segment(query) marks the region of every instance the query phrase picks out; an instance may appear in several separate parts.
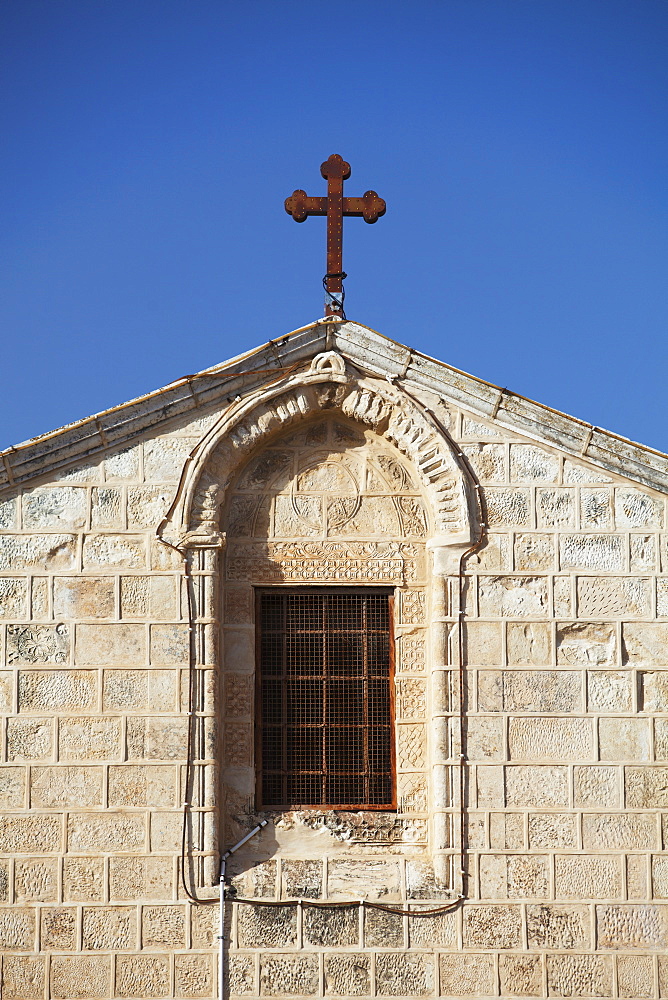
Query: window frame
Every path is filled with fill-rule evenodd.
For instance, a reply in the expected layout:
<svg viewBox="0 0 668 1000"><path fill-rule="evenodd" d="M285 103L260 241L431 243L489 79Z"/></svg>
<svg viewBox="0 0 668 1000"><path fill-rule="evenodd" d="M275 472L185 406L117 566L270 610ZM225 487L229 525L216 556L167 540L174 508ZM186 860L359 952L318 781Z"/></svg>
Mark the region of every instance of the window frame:
<svg viewBox="0 0 668 1000"><path fill-rule="evenodd" d="M396 723L396 688L395 677L396 645L394 621L395 593L394 588L379 586L353 586L347 585L311 586L276 585L274 586L254 586L255 596L255 732L254 737L256 784L256 809L268 812L300 811L305 810L350 812L368 811L381 812L397 812L397 804ZM264 595L280 593L301 596L314 596L375 595L382 595L388 599L388 700L390 733L389 762L389 771L391 779L391 802L382 804L340 803L327 803L311 804L292 803L264 805L262 795L263 773L262 744L263 722L261 651L262 628L261 621L261 600Z"/></svg>

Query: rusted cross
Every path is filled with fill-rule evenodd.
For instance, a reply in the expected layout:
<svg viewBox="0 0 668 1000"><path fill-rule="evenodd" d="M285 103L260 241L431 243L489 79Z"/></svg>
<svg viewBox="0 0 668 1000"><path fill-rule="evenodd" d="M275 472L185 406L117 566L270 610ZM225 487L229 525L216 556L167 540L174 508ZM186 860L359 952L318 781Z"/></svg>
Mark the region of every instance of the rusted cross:
<svg viewBox="0 0 668 1000"><path fill-rule="evenodd" d="M326 315L343 315L343 280L347 275L343 272L342 253L343 216L360 216L368 223L375 223L386 211L385 201L373 191L368 191L360 198L343 197L343 182L351 176L351 166L337 154L332 154L321 166L321 173L328 183L327 197L309 197L304 190L298 189L285 201L285 210L298 222L304 222L308 216L327 216L327 271L324 280L326 294L325 307Z"/></svg>

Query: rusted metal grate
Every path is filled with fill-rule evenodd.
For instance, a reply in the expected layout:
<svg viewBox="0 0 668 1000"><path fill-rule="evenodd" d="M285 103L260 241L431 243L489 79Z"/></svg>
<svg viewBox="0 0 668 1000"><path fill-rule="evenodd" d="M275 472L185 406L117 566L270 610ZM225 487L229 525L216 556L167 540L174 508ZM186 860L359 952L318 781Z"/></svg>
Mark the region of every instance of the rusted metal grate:
<svg viewBox="0 0 668 1000"><path fill-rule="evenodd" d="M258 594L259 648L258 750L260 755L260 796L263 807L394 808L393 696L391 616L391 595L386 592L360 590L329 592L262 591Z"/></svg>

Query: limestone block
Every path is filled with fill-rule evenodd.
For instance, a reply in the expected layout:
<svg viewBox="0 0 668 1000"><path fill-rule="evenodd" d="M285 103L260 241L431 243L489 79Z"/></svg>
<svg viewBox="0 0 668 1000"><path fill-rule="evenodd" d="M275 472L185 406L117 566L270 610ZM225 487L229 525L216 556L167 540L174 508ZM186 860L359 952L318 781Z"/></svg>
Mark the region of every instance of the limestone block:
<svg viewBox="0 0 668 1000"><path fill-rule="evenodd" d="M110 996L111 984L111 957L107 955L95 956L91 955L55 956L51 960L51 994L54 1000L101 1000Z"/></svg>
<svg viewBox="0 0 668 1000"><path fill-rule="evenodd" d="M611 624L564 623L557 626L557 663L561 665L572 665L596 667L613 666L617 661L617 645L615 627Z"/></svg>
<svg viewBox="0 0 668 1000"><path fill-rule="evenodd" d="M501 444L477 443L465 445L463 449L469 460L480 482L504 482L506 477L505 472L505 447Z"/></svg>
<svg viewBox="0 0 668 1000"><path fill-rule="evenodd" d="M563 481L570 484L591 483L610 483L613 481L609 477L596 470L582 464L565 459L564 462Z"/></svg>
<svg viewBox="0 0 668 1000"><path fill-rule="evenodd" d="M397 727L397 766L404 770L413 770L425 767L426 749L426 733L424 725L414 724L402 724Z"/></svg>
<svg viewBox="0 0 668 1000"><path fill-rule="evenodd" d="M147 482L160 482L171 481L178 482L182 468L190 452L198 442L197 438L185 437L181 438L164 436L159 436L144 442L144 472Z"/></svg>
<svg viewBox="0 0 668 1000"><path fill-rule="evenodd" d="M635 949L665 951L668 946L668 906L647 904L602 904L596 906L597 943L600 949L618 949L624 951Z"/></svg>
<svg viewBox="0 0 668 1000"><path fill-rule="evenodd" d="M0 529L5 530L12 530L16 528L17 524L17 499L14 497L0 501Z"/></svg>
<svg viewBox="0 0 668 1000"><path fill-rule="evenodd" d="M555 618L566 618L571 617L574 613L574 602L572 592L572 581L570 577L563 577L555 576L553 579L553 606Z"/></svg>
<svg viewBox="0 0 668 1000"><path fill-rule="evenodd" d="M658 718L654 720L654 753L656 761L668 761L668 719Z"/></svg>
<svg viewBox="0 0 668 1000"><path fill-rule="evenodd" d="M224 637L224 663L226 671L253 673L255 660L254 636L249 630L226 629Z"/></svg>
<svg viewBox="0 0 668 1000"><path fill-rule="evenodd" d="M61 761L119 760L121 751L121 721L117 718L72 717L58 719L58 734L59 756Z"/></svg>
<svg viewBox="0 0 668 1000"><path fill-rule="evenodd" d="M33 671L21 670L18 676L18 695L19 711L25 713L43 713L51 711L60 711L95 710L97 706L97 671L59 669L55 670Z"/></svg>
<svg viewBox="0 0 668 1000"><path fill-rule="evenodd" d="M547 666L551 664L551 631L548 623L533 622L521 623L509 622L507 628L507 656L509 665L524 665Z"/></svg>
<svg viewBox="0 0 668 1000"><path fill-rule="evenodd" d="M50 534L40 535L32 533L28 535L0 535L0 570L17 571L31 569L52 572L76 570L76 536L69 534Z"/></svg>
<svg viewBox="0 0 668 1000"><path fill-rule="evenodd" d="M542 996L542 973L540 956L530 955L520 955L500 954L499 959L499 969L502 994L514 996Z"/></svg>
<svg viewBox="0 0 668 1000"><path fill-rule="evenodd" d="M108 813L104 814L86 813L71 813L68 817L68 848L70 852L102 851L113 853L132 853L145 848L145 822L143 814L123 813Z"/></svg>
<svg viewBox="0 0 668 1000"><path fill-rule="evenodd" d="M455 910L431 916L409 916L408 921L408 929L409 945L411 949L424 948L453 947L457 942L457 916ZM431 908L430 903L424 906L412 905L410 909L417 913L422 910L427 910Z"/></svg>
<svg viewBox="0 0 668 1000"><path fill-rule="evenodd" d="M149 535L148 547L149 549L149 568L153 571L161 572L168 571L183 571L183 558L175 551L159 538L154 535Z"/></svg>
<svg viewBox="0 0 668 1000"><path fill-rule="evenodd" d="M359 919L358 914L359 908L357 904L353 904L349 907L332 909L318 909L310 907L305 908L303 914L303 936L305 944L329 948L353 946L359 946Z"/></svg>
<svg viewBox="0 0 668 1000"><path fill-rule="evenodd" d="M82 921L82 938L84 950L130 950L137 947L136 907L108 906L99 907L84 907Z"/></svg>
<svg viewBox="0 0 668 1000"><path fill-rule="evenodd" d="M37 901L44 902L53 901L57 898L58 890L57 859L53 858L20 858L15 861L14 884L14 896L15 902L23 903L31 901Z"/></svg>
<svg viewBox="0 0 668 1000"><path fill-rule="evenodd" d="M31 760L35 761L51 759L53 751L53 728L52 721L48 719L11 718L7 720L7 761L24 760Z"/></svg>
<svg viewBox="0 0 668 1000"><path fill-rule="evenodd" d="M668 856L664 854L660 855L656 855L652 857L652 885L654 897L663 899L668 898Z"/></svg>
<svg viewBox="0 0 668 1000"><path fill-rule="evenodd" d="M648 893L648 876L649 860L648 856L640 855L628 855L626 860L627 862L627 898L630 900L646 900L651 893Z"/></svg>
<svg viewBox="0 0 668 1000"><path fill-rule="evenodd" d="M1 578L0 583L0 619L26 618L27 610L27 580L19 578Z"/></svg>
<svg viewBox="0 0 668 1000"><path fill-rule="evenodd" d="M504 707L503 698L504 694L503 689L503 673L499 670L480 670L478 673L477 696L478 694L478 709L482 712L502 712Z"/></svg>
<svg viewBox="0 0 668 1000"><path fill-rule="evenodd" d="M506 802L508 806L547 808L568 806L568 783L567 768L559 766L516 765L505 767Z"/></svg>
<svg viewBox="0 0 668 1000"><path fill-rule="evenodd" d="M651 581L643 578L611 577L579 577L577 582L578 602L578 613L580 617L599 619L648 617L651 612Z"/></svg>
<svg viewBox="0 0 668 1000"><path fill-rule="evenodd" d="M326 995L349 997L366 996L370 995L370 955L344 953L325 956L324 970Z"/></svg>
<svg viewBox="0 0 668 1000"><path fill-rule="evenodd" d="M503 526L529 526L531 517L531 505L529 489L516 488L486 487L485 492L489 525L494 527Z"/></svg>
<svg viewBox="0 0 668 1000"><path fill-rule="evenodd" d="M342 896L350 898L390 899L398 897L400 885L398 862L373 858L362 860L344 858L331 859L328 868L328 895L335 898Z"/></svg>
<svg viewBox="0 0 668 1000"><path fill-rule="evenodd" d="M86 488L66 486L43 486L27 491L22 497L22 511L23 527L28 530L42 529L61 530L69 530L84 527L86 523L88 501Z"/></svg>
<svg viewBox="0 0 668 1000"><path fill-rule="evenodd" d="M631 534L630 539L630 571L638 573L655 571L658 567L657 558L657 548L654 535L645 535ZM668 607L665 602L668 595L663 587L661 587L661 597L657 596L657 607ZM657 614L662 615L668 613L663 610L657 610Z"/></svg>
<svg viewBox="0 0 668 1000"><path fill-rule="evenodd" d="M142 947L147 948L163 947L176 948L185 948L185 908L181 905L152 905L142 907Z"/></svg>
<svg viewBox="0 0 668 1000"><path fill-rule="evenodd" d="M180 850L183 819L183 811L174 812L161 812L151 811L150 816L150 848L151 852L162 851L172 852Z"/></svg>
<svg viewBox="0 0 668 1000"><path fill-rule="evenodd" d="M480 665L499 666L502 662L502 639L501 624L497 622L477 622L467 621L464 626L465 656L465 661L468 666Z"/></svg>
<svg viewBox="0 0 668 1000"><path fill-rule="evenodd" d="M252 602L252 593L250 587L235 587L227 585L225 589L224 608L224 619L227 624L250 624L252 621L253 607Z"/></svg>
<svg viewBox="0 0 668 1000"><path fill-rule="evenodd" d="M50 582L47 578L32 576L31 601L31 616L33 620L47 619L50 617L49 608L49 601L51 586Z"/></svg>
<svg viewBox="0 0 668 1000"><path fill-rule="evenodd" d="M2 964L2 985L0 991L5 1000L43 1000L45 989L45 958L15 955L6 955Z"/></svg>
<svg viewBox="0 0 668 1000"><path fill-rule="evenodd" d="M625 623L622 627L624 654L624 661L636 665L668 665L668 623L635 623Z"/></svg>
<svg viewBox="0 0 668 1000"><path fill-rule="evenodd" d="M576 534L572 535L561 535L559 541L561 569L589 570L603 572L623 571L625 567L624 540L620 535L597 535Z"/></svg>
<svg viewBox="0 0 668 1000"><path fill-rule="evenodd" d="M427 812L428 806L428 796L426 779L424 775L405 773L397 776L397 792L399 803L399 812L404 814L409 813L420 813Z"/></svg>
<svg viewBox="0 0 668 1000"><path fill-rule="evenodd" d="M115 615L114 582L113 577L56 577L54 581L54 595L53 599L54 615L58 618L72 619L89 618L109 618Z"/></svg>
<svg viewBox="0 0 668 1000"><path fill-rule="evenodd" d="M587 671L587 693L588 709L592 711L622 713L632 711L632 699L633 675L628 671ZM608 720L612 722L618 720Z"/></svg>
<svg viewBox="0 0 668 1000"><path fill-rule="evenodd" d="M525 848L524 837L524 815L519 813L492 813L489 818L490 834L490 847L497 849L508 849L521 850Z"/></svg>
<svg viewBox="0 0 668 1000"><path fill-rule="evenodd" d="M612 965L609 957L582 954L580 955L549 955L547 958L548 996L576 997L593 996L612 996Z"/></svg>
<svg viewBox="0 0 668 1000"><path fill-rule="evenodd" d="M467 561L468 568L478 567L483 570L499 572L512 570L512 557L511 540L508 534L488 532L481 548L471 555Z"/></svg>
<svg viewBox="0 0 668 1000"><path fill-rule="evenodd" d="M619 955L617 961L618 993L621 998L649 998L654 996L654 985L653 962L651 956Z"/></svg>
<svg viewBox="0 0 668 1000"><path fill-rule="evenodd" d="M15 854L36 854L57 852L61 849L62 841L62 822L60 816L10 815L0 816L0 853Z"/></svg>
<svg viewBox="0 0 668 1000"><path fill-rule="evenodd" d="M579 761L591 758L595 755L595 742L591 719L541 717L539 718L510 718L509 723L509 759L514 760L572 760Z"/></svg>
<svg viewBox="0 0 668 1000"><path fill-rule="evenodd" d="M0 809L22 809L25 804L26 782L26 769L22 766L3 765L0 769Z"/></svg>
<svg viewBox="0 0 668 1000"><path fill-rule="evenodd" d="M258 898L274 898L276 894L277 864L273 859L269 861L260 862L248 867L243 862L239 862L243 872L234 877L233 883L238 893L243 896L250 896ZM296 865L303 864L320 865L320 862L290 862L286 859L281 864L286 865ZM287 868L288 877L294 869ZM234 871L234 861L230 870ZM300 893L294 893L295 897ZM307 877L305 872L303 877Z"/></svg>
<svg viewBox="0 0 668 1000"><path fill-rule="evenodd" d="M503 672L503 706L506 711L539 712L574 712L582 709L581 684L581 676L579 672L563 670L528 671L513 670Z"/></svg>
<svg viewBox="0 0 668 1000"><path fill-rule="evenodd" d="M620 803L620 776L617 768L607 766L585 765L574 768L574 798L576 806L585 807L618 807Z"/></svg>
<svg viewBox="0 0 668 1000"><path fill-rule="evenodd" d="M474 761L501 760L505 758L504 743L504 727L502 718L490 718L469 716L466 723L466 730L465 751L469 760Z"/></svg>
<svg viewBox="0 0 668 1000"><path fill-rule="evenodd" d="M568 855L555 857L555 893L557 898L570 899L600 899L621 898L623 891L622 858L617 856L581 855Z"/></svg>
<svg viewBox="0 0 668 1000"><path fill-rule="evenodd" d="M528 819L528 829L529 847L533 849L562 849L577 846L577 818L574 814L562 813L547 813L545 814L531 814Z"/></svg>
<svg viewBox="0 0 668 1000"><path fill-rule="evenodd" d="M397 683L397 705L399 717L403 719L423 719L426 714L426 682L420 678L402 678Z"/></svg>
<svg viewBox="0 0 668 1000"><path fill-rule="evenodd" d="M312 860L303 860L283 859L281 867L281 895L285 898L306 898L317 899L322 896L323 874L321 861Z"/></svg>
<svg viewBox="0 0 668 1000"><path fill-rule="evenodd" d="M122 492L116 487L96 487L92 489L91 504L91 528L123 528Z"/></svg>
<svg viewBox="0 0 668 1000"><path fill-rule="evenodd" d="M662 501L636 489L628 487L616 487L615 492L615 520L618 528L662 528L664 524L663 503Z"/></svg>
<svg viewBox="0 0 668 1000"><path fill-rule="evenodd" d="M364 947L399 948L404 948L404 919L401 915L370 909L366 909L364 913Z"/></svg>
<svg viewBox="0 0 668 1000"><path fill-rule="evenodd" d="M103 710L108 711L128 711L173 712L177 707L178 671L160 669L158 670L105 670L103 684Z"/></svg>
<svg viewBox="0 0 668 1000"><path fill-rule="evenodd" d="M108 666L120 665L135 666L145 662L146 652L145 630L143 625L117 624L79 624L76 628L75 659L78 666L93 664Z"/></svg>
<svg viewBox="0 0 668 1000"><path fill-rule="evenodd" d="M536 494L537 520L539 528L547 528L572 529L575 525L575 494L574 490L554 488L556 489L538 489Z"/></svg>
<svg viewBox="0 0 668 1000"><path fill-rule="evenodd" d="M583 846L585 850L628 850L657 849L659 845L655 817L650 814L584 814L582 818L583 826Z"/></svg>
<svg viewBox="0 0 668 1000"><path fill-rule="evenodd" d="M141 445L137 444L112 453L106 456L104 461L105 473L106 482L122 481L127 483L139 480Z"/></svg>
<svg viewBox="0 0 668 1000"><path fill-rule="evenodd" d="M225 715L231 718L248 718L252 717L253 695L252 677L242 674L228 674L224 680L224 695L223 702Z"/></svg>
<svg viewBox="0 0 668 1000"><path fill-rule="evenodd" d="M83 548L83 570L138 569L144 569L146 565L146 543L143 535L135 535L106 533L107 534L89 534L84 537ZM61 568L74 568L73 565Z"/></svg>
<svg viewBox="0 0 668 1000"><path fill-rule="evenodd" d="M102 806L103 782L102 768L93 766L74 766L54 765L56 766L33 767L31 774L31 807L36 808L76 808Z"/></svg>
<svg viewBox="0 0 668 1000"><path fill-rule="evenodd" d="M655 672L644 672L640 674L642 685L642 708L649 713L658 712L668 712L668 671L657 671Z"/></svg>
<svg viewBox="0 0 668 1000"><path fill-rule="evenodd" d="M127 504L128 528L133 529L148 527L157 528L163 519L171 504L173 496L173 488L141 486L128 488Z"/></svg>
<svg viewBox="0 0 668 1000"><path fill-rule="evenodd" d="M668 807L668 767L634 767L630 766L625 768L625 799L627 807L648 809L657 808L662 809Z"/></svg>
<svg viewBox="0 0 668 1000"><path fill-rule="evenodd" d="M381 952L376 955L376 991L378 996L404 996L413 997L428 996L433 994L435 974L434 959L431 955L423 954Z"/></svg>
<svg viewBox="0 0 668 1000"><path fill-rule="evenodd" d="M318 956L314 954L297 955L281 954L267 954L260 957L260 991L262 996L277 996L292 995L307 996L317 994L319 983Z"/></svg>
<svg viewBox="0 0 668 1000"><path fill-rule="evenodd" d="M40 663L63 664L69 660L70 642L68 625L59 624L55 626L45 625L7 625L7 659L10 664L29 664Z"/></svg>
<svg viewBox="0 0 668 1000"><path fill-rule="evenodd" d="M150 656L152 665L174 664L187 665L189 661L189 635L188 626L184 624L156 624L150 626Z"/></svg>
<svg viewBox="0 0 668 1000"><path fill-rule="evenodd" d="M601 760L633 760L646 761L650 759L651 737L650 727L651 723L649 719L637 718L600 718L599 723L599 747Z"/></svg>
<svg viewBox="0 0 668 1000"><path fill-rule="evenodd" d="M549 863L547 857L538 855L507 855L481 855L479 859L480 885L480 894L483 899L500 899L547 898L549 893Z"/></svg>
<svg viewBox="0 0 668 1000"><path fill-rule="evenodd" d="M465 948L480 947L492 949L519 948L521 941L521 912L519 907L512 905L490 904L475 906L465 906L463 912L463 926L464 944Z"/></svg>
<svg viewBox="0 0 668 1000"><path fill-rule="evenodd" d="M548 613L547 578L522 576L482 577L478 577L479 611L482 616L525 617L545 617Z"/></svg>
<svg viewBox="0 0 668 1000"><path fill-rule="evenodd" d="M10 908L0 908L0 953L11 951L32 951L35 946L35 916L36 910L32 908L14 906Z"/></svg>
<svg viewBox="0 0 668 1000"><path fill-rule="evenodd" d="M118 955L116 959L115 986L115 995L120 997L139 998L168 997L170 993L169 970L169 959L167 955Z"/></svg>
<svg viewBox="0 0 668 1000"><path fill-rule="evenodd" d="M174 767L155 765L111 765L109 769L109 806L169 806L175 804L177 775Z"/></svg>
<svg viewBox="0 0 668 1000"><path fill-rule="evenodd" d="M409 899L451 899L451 894L449 889L440 878L436 877L433 865L429 859L417 857L406 861L405 873L406 877L406 894ZM368 887L366 898L369 898Z"/></svg>
<svg viewBox="0 0 668 1000"><path fill-rule="evenodd" d="M174 576L121 576L121 614L124 619L143 618L149 618L153 620L172 619L177 615L178 607L177 582Z"/></svg>
<svg viewBox="0 0 668 1000"><path fill-rule="evenodd" d="M523 444L510 444L510 478L512 482L554 482L558 479L560 467L560 458L535 445Z"/></svg>
<svg viewBox="0 0 668 1000"><path fill-rule="evenodd" d="M580 489L580 525L583 530L590 530L599 528L604 530L612 528L612 499L611 490L604 488L584 488Z"/></svg>
<svg viewBox="0 0 668 1000"><path fill-rule="evenodd" d="M219 932L218 915L218 908L213 906L196 906L190 908L191 920L191 945L194 950L207 949L217 947L217 936Z"/></svg>
<svg viewBox="0 0 668 1000"><path fill-rule="evenodd" d="M502 766L489 765L485 766L477 765L476 770L477 803L479 808L502 808L504 804L504 770Z"/></svg>
<svg viewBox="0 0 668 1000"><path fill-rule="evenodd" d="M440 954L439 964L440 968L441 992L443 996L493 996L496 992L496 978L494 968L494 956L489 954L455 954Z"/></svg>
<svg viewBox="0 0 668 1000"><path fill-rule="evenodd" d="M540 948L566 950L589 947L589 913L587 905L569 904L552 904L543 903L527 905L527 937L529 948Z"/></svg>
<svg viewBox="0 0 668 1000"><path fill-rule="evenodd" d="M516 571L547 571L556 569L556 559L554 535L550 534L527 533L515 535L514 546L514 567Z"/></svg>
<svg viewBox="0 0 668 1000"><path fill-rule="evenodd" d="M73 950L77 947L76 932L76 909L72 907L46 907L41 909L41 932L40 937L42 950Z"/></svg>
<svg viewBox="0 0 668 1000"><path fill-rule="evenodd" d="M188 718L138 717L127 719L127 752L129 760L147 759L156 760L186 760L187 751Z"/></svg>
<svg viewBox="0 0 668 1000"><path fill-rule="evenodd" d="M64 857L63 862L63 899L67 902L78 902L82 903L95 902L102 902L104 897L104 859L100 857Z"/></svg>

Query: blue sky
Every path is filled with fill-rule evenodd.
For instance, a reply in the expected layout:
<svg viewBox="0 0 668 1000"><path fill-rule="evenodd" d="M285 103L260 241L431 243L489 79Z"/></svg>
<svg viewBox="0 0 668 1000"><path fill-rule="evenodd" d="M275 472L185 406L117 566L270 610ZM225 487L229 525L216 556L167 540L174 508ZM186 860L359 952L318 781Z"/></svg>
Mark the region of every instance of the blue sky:
<svg viewBox="0 0 668 1000"><path fill-rule="evenodd" d="M387 215L374 226L349 219L344 240L348 316L468 372L651 446L668 451L668 409L666 405L668 212L668 2L664 0L415 0L411 3L277 0L4 0L0 8L1 217L0 327L3 336L0 448L109 407L307 324L322 314L325 220L313 218L298 226L284 213L283 199L297 187L325 194L318 165L334 151L352 164L351 196L373 187L388 203Z"/></svg>

